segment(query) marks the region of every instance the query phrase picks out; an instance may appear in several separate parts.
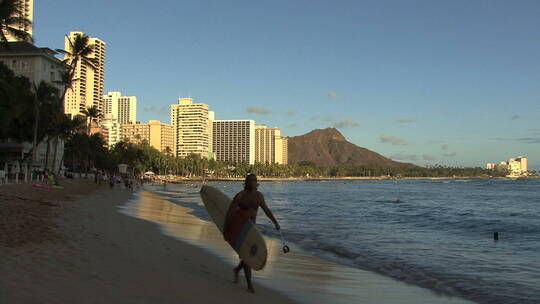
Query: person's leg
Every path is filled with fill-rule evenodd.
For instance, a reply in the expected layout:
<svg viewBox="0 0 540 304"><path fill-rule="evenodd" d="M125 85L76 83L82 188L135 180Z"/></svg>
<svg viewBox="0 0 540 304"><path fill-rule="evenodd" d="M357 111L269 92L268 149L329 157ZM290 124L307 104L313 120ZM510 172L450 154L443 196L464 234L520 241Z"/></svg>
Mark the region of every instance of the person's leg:
<svg viewBox="0 0 540 304"><path fill-rule="evenodd" d="M251 293L254 293L254 291L251 279L251 269L248 265L244 263L244 266L243 266L246 279L247 283L247 291Z"/></svg>
<svg viewBox="0 0 540 304"><path fill-rule="evenodd" d="M234 281L232 282L237 283L238 283L238 278L240 270L243 268L244 264L243 260L239 260L241 261L239 262L238 266L233 269L234 273Z"/></svg>

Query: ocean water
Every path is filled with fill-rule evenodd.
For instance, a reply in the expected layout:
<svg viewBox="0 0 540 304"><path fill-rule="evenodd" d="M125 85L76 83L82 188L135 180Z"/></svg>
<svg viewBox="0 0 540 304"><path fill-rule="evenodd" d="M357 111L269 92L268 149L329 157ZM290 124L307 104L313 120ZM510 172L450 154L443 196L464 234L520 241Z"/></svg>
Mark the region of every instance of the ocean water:
<svg viewBox="0 0 540 304"><path fill-rule="evenodd" d="M540 303L540 180L475 179L469 180L332 181L306 181L262 182L259 189L265 196L268 204L280 222L287 241L325 259L330 259L346 265L375 272L446 295L462 297L480 303ZM208 216L198 197L198 185L167 185L166 190L156 186L157 193L168 196L176 204L189 204L195 216L209 220ZM231 197L241 190L242 184L238 182L210 182ZM258 222L261 231L270 236L278 236L269 221L260 210ZM492 234L499 231L500 239L494 242Z"/></svg>

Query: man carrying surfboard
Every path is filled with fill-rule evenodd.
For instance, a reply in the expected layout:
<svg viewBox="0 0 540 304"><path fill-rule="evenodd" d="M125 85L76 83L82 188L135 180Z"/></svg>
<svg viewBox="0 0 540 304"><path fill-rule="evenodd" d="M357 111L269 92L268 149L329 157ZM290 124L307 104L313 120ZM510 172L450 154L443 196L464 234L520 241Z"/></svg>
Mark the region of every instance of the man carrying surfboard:
<svg viewBox="0 0 540 304"><path fill-rule="evenodd" d="M263 209L264 212L274 224L276 229L280 231L280 226L273 214L266 204L263 194L257 190L258 186L257 178L255 174L250 174L245 178L244 190L240 192L236 195L231 203L226 215L223 232L226 240L230 242L235 229L231 223L239 222L235 219L248 218L255 223L257 214L259 207ZM254 293L253 286L251 280L251 267L241 259L238 266L234 268L234 282L237 283L240 270L244 268L244 271L248 287L248 292Z"/></svg>

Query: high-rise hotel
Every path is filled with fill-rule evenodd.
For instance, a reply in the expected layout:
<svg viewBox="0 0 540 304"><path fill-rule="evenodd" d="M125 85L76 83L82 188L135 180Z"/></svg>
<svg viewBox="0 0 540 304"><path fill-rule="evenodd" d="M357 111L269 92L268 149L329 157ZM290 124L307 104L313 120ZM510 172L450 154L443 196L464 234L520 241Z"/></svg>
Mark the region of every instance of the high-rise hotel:
<svg viewBox="0 0 540 304"><path fill-rule="evenodd" d="M89 57L92 61L92 65L84 62L78 61L75 70L74 81L71 89L67 90L64 107L65 113L74 116L82 113L84 109L95 106L102 112L104 109L103 101L104 85L105 61L105 41L95 37L90 37L89 44L92 45L93 51ZM72 52L72 44L77 35L84 35L84 33L79 31L72 31L65 38L65 51ZM68 59L68 64L71 62L68 54L64 59Z"/></svg>
<svg viewBox="0 0 540 304"><path fill-rule="evenodd" d="M213 123L213 150L218 161L233 163L240 163L255 164L255 120L215 120Z"/></svg>
<svg viewBox="0 0 540 304"><path fill-rule="evenodd" d="M260 163L268 163L287 164L288 160L288 138L281 135L281 130L278 128L269 128L264 125L257 125L255 128L255 162Z"/></svg>
<svg viewBox="0 0 540 304"><path fill-rule="evenodd" d="M202 103L195 103L193 98L188 97L178 98L178 103L171 105L171 123L174 129L175 147L175 155L178 157L185 157L191 154L196 154L206 158L212 153L212 126L213 114L209 109L209 105Z"/></svg>
<svg viewBox="0 0 540 304"><path fill-rule="evenodd" d="M108 92L108 94L103 96L103 114L111 114L113 118L117 119L119 124L132 124L136 123L137 119L137 98L134 96L122 96L121 92Z"/></svg>
<svg viewBox="0 0 540 304"><path fill-rule="evenodd" d="M18 8L19 14L12 17L17 17L26 19L33 23L33 0L18 0L19 7ZM26 32L31 36L33 35L33 27L32 23L19 23L13 27L17 29ZM12 36L7 32L6 37L9 42L16 42L21 40L16 37Z"/></svg>
<svg viewBox="0 0 540 304"><path fill-rule="evenodd" d="M142 142L143 140L153 147L162 152L168 152L173 153L174 149L174 129L171 125L163 123L157 120L151 120L147 123L125 124L122 125L122 135L123 139L136 143Z"/></svg>

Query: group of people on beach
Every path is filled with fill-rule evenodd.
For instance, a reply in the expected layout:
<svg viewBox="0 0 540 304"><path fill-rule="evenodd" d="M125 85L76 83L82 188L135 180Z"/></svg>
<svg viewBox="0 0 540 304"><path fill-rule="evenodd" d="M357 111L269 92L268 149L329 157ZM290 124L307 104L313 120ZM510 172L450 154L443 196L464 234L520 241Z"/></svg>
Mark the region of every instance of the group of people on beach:
<svg viewBox="0 0 540 304"><path fill-rule="evenodd" d="M119 186L123 185L126 190L134 191L136 187L138 187L143 184L141 180L140 184L135 181L139 179L134 178L136 177L131 177L127 175L121 175L109 173L109 174L101 172L96 172L94 176L94 180L99 186L103 183L107 183L112 190L115 186Z"/></svg>

